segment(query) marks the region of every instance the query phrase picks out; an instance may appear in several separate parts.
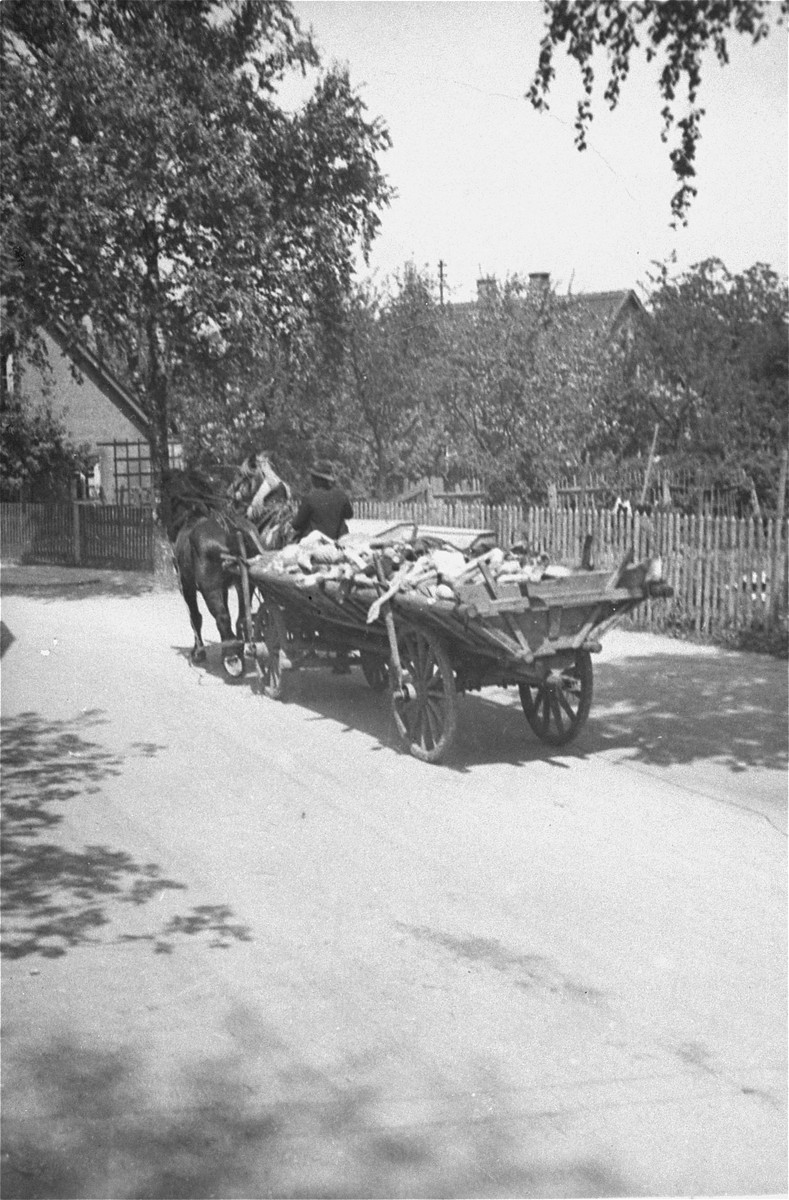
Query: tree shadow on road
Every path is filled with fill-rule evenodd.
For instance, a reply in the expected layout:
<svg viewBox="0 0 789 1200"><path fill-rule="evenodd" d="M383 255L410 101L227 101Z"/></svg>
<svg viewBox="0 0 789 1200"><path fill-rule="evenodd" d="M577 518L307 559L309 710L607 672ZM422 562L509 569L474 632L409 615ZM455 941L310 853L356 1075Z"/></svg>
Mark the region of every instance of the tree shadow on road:
<svg viewBox="0 0 789 1200"><path fill-rule="evenodd" d="M0 947L3 957L12 959L34 954L58 958L71 948L100 941L123 916L123 906L140 907L166 892L184 892L187 885L166 877L156 863L138 861L128 851L99 844L70 846L65 828L66 806L80 796L100 794L104 779L122 774L123 758L85 736L105 724L100 710L89 710L69 720L48 720L33 711L2 719L3 781L1 853L2 861L2 933ZM171 952L178 936L208 934L212 945L229 945L233 939L248 940L249 929L233 921L227 906L199 905L186 914L172 916L154 931L120 936L150 941L157 953ZM132 743L127 753L151 758L164 748L154 743Z"/></svg>
<svg viewBox="0 0 789 1200"><path fill-rule="evenodd" d="M526 723L516 689L490 689L458 698L459 728L455 746L445 764L460 772L487 763L526 764L537 760L554 762L559 769L571 758L589 758L603 751L618 751L629 760L657 766L715 761L737 774L756 767L785 772L787 765L787 678L784 663L766 656L742 654L695 654L671 652L596 661L593 704L588 724L568 747L554 748L538 740ZM316 671L295 673L285 684L292 700L327 720L367 733L385 747L398 748L391 720L388 694L376 695L365 686L359 672L344 678Z"/></svg>
<svg viewBox="0 0 789 1200"><path fill-rule="evenodd" d="M756 655L698 655L663 653L595 663L594 697L588 724L568 747L555 749L538 741L525 722L516 692L503 704L490 702L483 696L467 697L461 725L460 751L452 762L459 768L485 761L528 762L536 759L559 762L567 758L592 758L600 752L617 751L625 760L661 767L714 760L736 775L754 767L785 771L787 767L787 680L784 666L778 660Z"/></svg>
<svg viewBox="0 0 789 1200"><path fill-rule="evenodd" d="M164 590L173 590L177 585L165 587L153 573L142 571L38 566L11 565L3 567L0 577L0 593L4 595L16 594L49 601L73 601L100 596L130 598Z"/></svg>
<svg viewBox="0 0 789 1200"><path fill-rule="evenodd" d="M628 658L600 664L595 703L594 748L624 750L632 760L659 766L713 759L737 774L756 767L785 772L787 765L787 677L784 663L768 656L724 653L707 656L669 653Z"/></svg>
<svg viewBox="0 0 789 1200"><path fill-rule="evenodd" d="M202 1060L167 1082L178 1104L163 1104L147 1084L144 1065L128 1051L97 1049L63 1037L32 1053L15 1070L37 1115L35 1121L7 1114L3 1140L4 1196L11 1200L73 1196L161 1198L250 1197L347 1197L632 1196L640 1193L609 1164L590 1159L545 1155L545 1134L561 1125L561 1112L511 1110L512 1098L490 1070L480 1064L478 1092L448 1094L439 1079L429 1091L422 1080L420 1090L432 1098L415 1103L418 1119L408 1123L387 1120L387 1092L355 1078L353 1063L334 1073L342 1085L295 1061L274 1038L256 1054L252 1074L246 1055ZM480 1117L477 1094L488 1096L484 1117ZM530 1154L530 1145L540 1145L539 1156Z"/></svg>

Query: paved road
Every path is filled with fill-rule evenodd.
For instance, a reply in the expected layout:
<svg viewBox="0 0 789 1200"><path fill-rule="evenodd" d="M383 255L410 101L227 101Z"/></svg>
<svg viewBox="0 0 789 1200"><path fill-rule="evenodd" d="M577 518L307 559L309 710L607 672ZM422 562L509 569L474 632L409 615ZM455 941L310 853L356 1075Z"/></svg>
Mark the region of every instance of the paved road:
<svg viewBox="0 0 789 1200"><path fill-rule="evenodd" d="M177 594L149 592L130 576L107 583L42 584L34 594L6 593L1 616L14 639L3 654L5 889L3 984L3 1195L77 1197L411 1197L771 1194L786 1190L786 663L614 631L596 662L596 697L588 727L571 752L550 754L529 734L513 693L490 692L463 700L460 749L449 766L426 767L397 750L384 701L353 675L302 674L289 703L276 704L223 681L213 653L206 670L189 666L187 613Z"/></svg>

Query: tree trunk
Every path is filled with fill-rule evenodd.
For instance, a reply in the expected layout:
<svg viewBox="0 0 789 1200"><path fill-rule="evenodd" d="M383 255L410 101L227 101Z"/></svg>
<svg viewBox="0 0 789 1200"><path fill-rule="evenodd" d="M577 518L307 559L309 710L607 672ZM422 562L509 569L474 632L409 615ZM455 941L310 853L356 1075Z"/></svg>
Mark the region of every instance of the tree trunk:
<svg viewBox="0 0 789 1200"><path fill-rule="evenodd" d="M160 497L162 477L169 464L168 386L166 377L161 373L153 382L151 393L153 411L151 427L151 458L152 480L155 494Z"/></svg>
<svg viewBox="0 0 789 1200"><path fill-rule="evenodd" d="M169 464L169 407L168 380L165 366L162 360L159 324L152 314L148 319L146 331L148 344L148 387L150 426L151 470L154 499L154 511L157 521L166 528L169 523L170 514L166 496L161 492L162 477Z"/></svg>

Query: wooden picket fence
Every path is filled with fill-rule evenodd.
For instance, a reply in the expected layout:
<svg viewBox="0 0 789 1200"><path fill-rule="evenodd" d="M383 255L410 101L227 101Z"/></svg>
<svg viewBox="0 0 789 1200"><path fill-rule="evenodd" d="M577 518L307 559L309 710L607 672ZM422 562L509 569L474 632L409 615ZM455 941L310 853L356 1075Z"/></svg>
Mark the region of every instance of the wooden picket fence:
<svg viewBox="0 0 789 1200"><path fill-rule="evenodd" d="M614 569L632 546L637 558L660 555L665 576L674 589L674 598L642 604L629 620L639 628L682 631L711 636L753 629L786 630L789 605L787 574L788 521L689 516L659 510L651 516L618 514L594 509L579 510L458 503L411 504L360 499L354 501L354 515L361 519L492 531L502 548L523 542L535 553L545 552L552 562L570 566L579 564L585 537L592 534L595 566ZM0 504L0 552L4 561L154 569L154 527L151 509L89 504L4 504Z"/></svg>
<svg viewBox="0 0 789 1200"><path fill-rule="evenodd" d="M148 507L130 507L77 502L56 504L0 503L0 551L3 561L115 567L123 569L152 570L154 565L152 509Z"/></svg>
<svg viewBox="0 0 789 1200"><path fill-rule="evenodd" d="M629 618L635 626L656 630L676 630L711 635L751 629L786 629L789 606L789 585L787 579L787 543L789 539L789 521L744 519L690 515L659 511L651 516L614 514L609 511L464 504L409 505L359 499L353 503L356 517L372 520L411 521L419 525L491 530L502 547L524 542L535 553L545 552L552 562L570 566L579 564L586 535L592 534L595 566L614 569L632 546L637 558L660 555L665 577L674 589L674 599L645 603Z"/></svg>

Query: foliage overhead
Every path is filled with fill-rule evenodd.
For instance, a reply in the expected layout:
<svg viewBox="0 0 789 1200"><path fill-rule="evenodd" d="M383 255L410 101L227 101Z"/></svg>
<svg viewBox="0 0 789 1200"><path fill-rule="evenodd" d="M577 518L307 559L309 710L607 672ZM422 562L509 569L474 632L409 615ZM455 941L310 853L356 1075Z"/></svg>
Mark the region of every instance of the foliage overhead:
<svg viewBox="0 0 789 1200"><path fill-rule="evenodd" d="M762 263L732 275L718 259L709 259L675 276L664 263L653 275L648 320L641 325L609 400L610 434L607 448L621 459L648 445L652 428L658 424L658 453L676 462L694 463L728 484L753 480L761 497L770 504L777 483L780 457L789 435L786 400L789 381L789 349L787 342L789 303L786 281Z"/></svg>
<svg viewBox="0 0 789 1200"><path fill-rule="evenodd" d="M722 66L729 62L727 38L732 34L747 36L755 44L767 35L773 18L780 24L789 10L789 0L666 0L642 0L625 3L620 0L543 0L547 23L535 76L526 96L537 110L545 110L555 74L554 50L566 43L567 54L579 64L584 94L577 107L576 145L584 150L591 119L595 77L594 56L601 49L608 58L608 76L603 97L611 109L616 108L634 56L642 52L647 62L657 61L660 65L658 86L663 105L661 112L663 120L662 141L668 142L673 129L678 134L670 154L671 168L679 184L670 204L675 223L685 223L695 193L695 161L704 110L698 103L704 54L711 49ZM677 117L677 110L685 101L684 115Z"/></svg>
<svg viewBox="0 0 789 1200"><path fill-rule="evenodd" d="M347 423L351 453L363 467L363 476L372 494L382 496L402 490L412 480L428 470L432 460L437 417L437 368L441 360L442 330L441 311L435 299L433 281L410 264L386 292L358 289L350 313L347 363L344 378L343 415Z"/></svg>
<svg viewBox="0 0 789 1200"><path fill-rule="evenodd" d="M151 421L154 468L163 466L177 398L188 407L191 387L214 400L256 378L276 347L292 350L317 325L329 330L342 321L357 247L367 252L390 194L377 160L390 141L382 122L369 119L344 70L326 72L302 110L289 114L277 103L277 87L287 72L317 65L317 54L284 0L188 0L38 0L33 21L26 0L8 0L2 6L2 149L5 167L0 188L0 212L6 232L0 281L7 312L7 334L26 347L48 321L61 318L78 338L85 313L135 391Z"/></svg>

